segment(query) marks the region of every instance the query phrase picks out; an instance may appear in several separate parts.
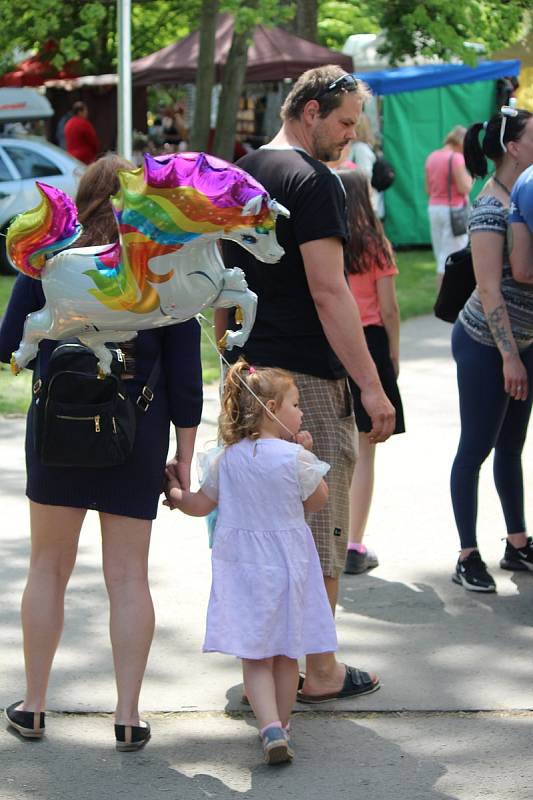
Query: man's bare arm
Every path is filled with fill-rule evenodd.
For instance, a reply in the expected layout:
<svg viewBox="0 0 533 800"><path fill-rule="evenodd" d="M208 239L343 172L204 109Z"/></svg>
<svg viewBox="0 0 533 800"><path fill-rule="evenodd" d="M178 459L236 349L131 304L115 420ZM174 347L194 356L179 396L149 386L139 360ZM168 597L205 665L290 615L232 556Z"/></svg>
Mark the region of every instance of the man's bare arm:
<svg viewBox="0 0 533 800"><path fill-rule="evenodd" d="M344 276L342 244L339 239L333 237L308 242L300 246L310 291L326 336L333 350L361 391L361 399L373 423L372 440L383 441L394 431L395 411L382 389L375 365L368 351L358 309Z"/></svg>

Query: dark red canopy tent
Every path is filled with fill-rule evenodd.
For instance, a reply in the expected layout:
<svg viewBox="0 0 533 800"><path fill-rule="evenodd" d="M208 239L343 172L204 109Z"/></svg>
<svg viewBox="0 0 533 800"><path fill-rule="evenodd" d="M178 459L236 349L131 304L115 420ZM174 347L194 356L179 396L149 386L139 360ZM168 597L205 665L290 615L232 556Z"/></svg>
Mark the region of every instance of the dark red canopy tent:
<svg viewBox="0 0 533 800"><path fill-rule="evenodd" d="M0 76L0 86L7 87L18 87L39 86L49 79L73 78L77 76L76 66L75 62L68 62L60 71L50 61L57 50L56 42L49 41L38 54L30 57L22 62L12 71Z"/></svg>
<svg viewBox="0 0 533 800"><path fill-rule="evenodd" d="M351 57L308 41L279 28L269 28L258 24L255 29L252 43L249 48L245 81L250 82L261 82L282 80L286 78L295 79L307 69L328 64L337 64L350 73L353 69ZM195 83L199 50L199 34L197 30L185 38L154 53L132 62L133 83L138 86L162 83ZM216 82L221 82L224 68L231 44L233 29L233 19L231 15L218 15L216 28L215 49Z"/></svg>

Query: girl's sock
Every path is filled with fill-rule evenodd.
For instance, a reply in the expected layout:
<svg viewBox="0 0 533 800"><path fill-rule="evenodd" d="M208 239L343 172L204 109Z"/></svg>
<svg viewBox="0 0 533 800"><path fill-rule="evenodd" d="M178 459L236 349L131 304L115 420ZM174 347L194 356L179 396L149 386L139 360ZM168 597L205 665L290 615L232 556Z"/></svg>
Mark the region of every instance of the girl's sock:
<svg viewBox="0 0 533 800"><path fill-rule="evenodd" d="M362 543L355 543L349 542L348 545L348 550L356 551L360 553L365 553L367 549L365 545Z"/></svg>
<svg viewBox="0 0 533 800"><path fill-rule="evenodd" d="M261 727L260 732L261 736L263 736L266 731L271 728L282 728L282 724L280 720L276 720L268 724L262 728Z"/></svg>

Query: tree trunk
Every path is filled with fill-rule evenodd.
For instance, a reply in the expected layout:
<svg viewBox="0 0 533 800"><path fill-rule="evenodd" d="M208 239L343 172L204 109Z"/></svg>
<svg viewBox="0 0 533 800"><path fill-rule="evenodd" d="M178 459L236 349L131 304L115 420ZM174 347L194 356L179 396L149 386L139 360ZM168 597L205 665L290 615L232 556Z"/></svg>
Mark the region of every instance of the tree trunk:
<svg viewBox="0 0 533 800"><path fill-rule="evenodd" d="M242 91L247 63L248 48L255 26L238 32L234 29L231 46L224 70L221 94L219 104L214 142L214 151L216 155L229 161L233 160L236 125L240 96ZM248 0L246 8L256 8L259 0Z"/></svg>
<svg viewBox="0 0 533 800"><path fill-rule="evenodd" d="M318 20L318 4L317 0L297 0L296 14L295 21L296 21L295 30L296 35L313 42L318 42L318 30L317 26Z"/></svg>
<svg viewBox="0 0 533 800"><path fill-rule="evenodd" d="M190 142L190 149L194 151L204 151L207 147L210 126L212 89L214 83L215 61L215 45L216 17L219 7L219 0L202 0L202 7L200 19L199 44L199 52L197 72L194 112Z"/></svg>

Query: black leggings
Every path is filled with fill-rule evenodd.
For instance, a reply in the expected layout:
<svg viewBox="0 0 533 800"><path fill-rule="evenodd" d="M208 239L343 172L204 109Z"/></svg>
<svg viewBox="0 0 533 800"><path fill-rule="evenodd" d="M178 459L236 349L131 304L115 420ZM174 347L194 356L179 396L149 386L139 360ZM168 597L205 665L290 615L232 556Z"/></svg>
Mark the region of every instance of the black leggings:
<svg viewBox="0 0 533 800"><path fill-rule="evenodd" d="M497 348L478 343L469 336L461 323L456 321L452 335L452 350L457 366L461 424L461 437L451 473L451 492L453 508L462 548L477 548L476 527L479 472L483 462L494 447L494 479L502 507L508 534L526 531L521 455L525 441L532 404L533 390L533 344L519 353L528 373L529 391L526 401L513 400L504 390L502 359Z"/></svg>

